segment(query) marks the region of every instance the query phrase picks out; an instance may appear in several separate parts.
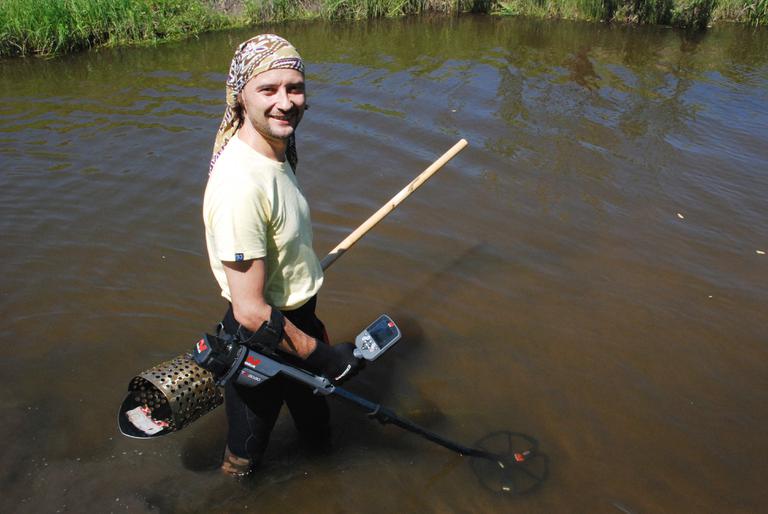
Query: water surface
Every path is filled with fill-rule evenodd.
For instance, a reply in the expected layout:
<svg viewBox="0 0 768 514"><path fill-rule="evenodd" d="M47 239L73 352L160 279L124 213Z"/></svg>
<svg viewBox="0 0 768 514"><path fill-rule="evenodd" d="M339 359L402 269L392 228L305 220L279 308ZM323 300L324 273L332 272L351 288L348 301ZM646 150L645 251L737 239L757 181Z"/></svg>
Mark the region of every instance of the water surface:
<svg viewBox="0 0 768 514"><path fill-rule="evenodd" d="M3 512L180 512L257 510L267 512L759 512L768 500L763 478L768 472L768 347L767 342L768 252L768 32L725 25L694 38L670 29L467 16L358 23L306 23L270 27L296 44L308 62L309 110L299 131L299 178L312 207L316 250L321 256L461 137L471 145L329 270L318 308L335 341L349 339L382 311L402 322L406 339L349 387L461 442L470 443L495 430L510 429L534 435L551 461L551 477L537 493L523 498L501 498L482 490L464 459L393 427L380 427L350 408L334 402L334 454L314 457L298 448L291 422L281 417L261 472L249 483L235 484L214 472L223 444L225 420L219 410L178 434L148 442L125 439L116 432L115 413L132 375L183 351L218 320L224 308L206 261L200 207L213 138L223 110L224 79L233 48L256 31L227 32L160 47L102 50L48 60L0 61L0 219L3 271L0 288L5 356L0 360Z"/></svg>

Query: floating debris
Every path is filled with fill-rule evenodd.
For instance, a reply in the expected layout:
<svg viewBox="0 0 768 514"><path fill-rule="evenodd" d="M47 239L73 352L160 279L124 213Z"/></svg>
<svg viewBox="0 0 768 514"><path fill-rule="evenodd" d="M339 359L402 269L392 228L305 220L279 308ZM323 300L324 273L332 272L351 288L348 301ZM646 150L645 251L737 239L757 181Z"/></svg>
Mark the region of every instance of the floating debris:
<svg viewBox="0 0 768 514"><path fill-rule="evenodd" d="M627 514L635 514L629 508L622 504L618 502L612 502L612 505L618 509L619 510Z"/></svg>
<svg viewBox="0 0 768 514"><path fill-rule="evenodd" d="M681 219L685 219L684 215L678 212L677 215L677 217Z"/></svg>
<svg viewBox="0 0 768 514"><path fill-rule="evenodd" d="M765 255L766 253L765 251L761 250L756 250L756 253L760 255Z"/></svg>

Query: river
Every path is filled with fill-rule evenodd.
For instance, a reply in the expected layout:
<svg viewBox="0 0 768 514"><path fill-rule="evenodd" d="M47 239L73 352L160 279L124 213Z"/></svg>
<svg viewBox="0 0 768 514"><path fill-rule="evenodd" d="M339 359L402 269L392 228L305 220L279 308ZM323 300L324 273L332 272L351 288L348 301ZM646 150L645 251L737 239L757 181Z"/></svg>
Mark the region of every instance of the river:
<svg viewBox="0 0 768 514"><path fill-rule="evenodd" d="M768 222L768 31L723 24L694 37L668 28L622 26L467 15L353 23L299 23L267 27L294 42L308 63L308 111L298 133L299 179L312 209L316 252L321 256L461 137L471 145L327 271L318 309L334 341L348 340L383 311L401 323L405 339L352 382L349 388L466 445L498 429L534 435L550 462L550 476L535 493L520 497L492 494L481 487L466 459L392 426L381 426L332 398L335 451L318 457L300 450L288 414L280 418L261 470L251 481L237 483L216 473L226 426L222 408L171 436L145 441L127 439L116 431L116 413L132 375L186 350L225 310L206 260L200 206L214 134L224 110L224 78L235 46L261 29L225 32L156 47L105 49L55 58L0 61L0 191L2 340L0 510L7 512L293 512L748 513L766 510L768 461Z"/></svg>

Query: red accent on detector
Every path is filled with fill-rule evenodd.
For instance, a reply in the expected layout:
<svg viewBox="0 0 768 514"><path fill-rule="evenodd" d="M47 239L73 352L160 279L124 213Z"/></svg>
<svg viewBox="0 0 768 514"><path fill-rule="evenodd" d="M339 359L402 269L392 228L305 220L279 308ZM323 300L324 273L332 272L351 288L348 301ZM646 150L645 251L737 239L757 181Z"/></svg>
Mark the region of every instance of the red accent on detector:
<svg viewBox="0 0 768 514"><path fill-rule="evenodd" d="M525 454L519 453L515 453L514 456L515 461L518 462L524 462L526 457Z"/></svg>
<svg viewBox="0 0 768 514"><path fill-rule="evenodd" d="M390 328L395 326L395 323L393 321L389 321L391 322L388 322L388 327L390 327Z"/></svg>
<svg viewBox="0 0 768 514"><path fill-rule="evenodd" d="M256 358L252 356L248 356L246 359L246 364L250 365L250 366L255 368L257 366L261 363L261 360Z"/></svg>
<svg viewBox="0 0 768 514"><path fill-rule="evenodd" d="M206 344L204 339L200 339L197 344L197 349L198 353L201 353L207 350L208 350L208 346Z"/></svg>

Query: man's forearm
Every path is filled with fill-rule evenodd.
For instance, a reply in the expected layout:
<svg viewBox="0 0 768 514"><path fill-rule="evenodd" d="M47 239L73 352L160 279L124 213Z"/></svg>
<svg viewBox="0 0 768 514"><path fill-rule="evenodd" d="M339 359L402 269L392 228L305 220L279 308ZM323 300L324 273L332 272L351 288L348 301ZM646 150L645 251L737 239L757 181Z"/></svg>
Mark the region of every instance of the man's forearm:
<svg viewBox="0 0 768 514"><path fill-rule="evenodd" d="M285 321L283 340L278 347L282 350L296 355L305 360L315 349L317 342L314 338L308 335L296 327L291 321L286 318Z"/></svg>
<svg viewBox="0 0 768 514"><path fill-rule="evenodd" d="M279 343L278 348L283 351L300 357L304 359L315 350L316 342L314 338L308 335L295 326L291 321L285 318L285 324L283 328L283 340ZM248 309L239 309L237 305L233 305L235 318L242 326L252 332L258 331L265 322L269 322L273 307L265 303L262 305L255 305Z"/></svg>
<svg viewBox="0 0 768 514"><path fill-rule="evenodd" d="M228 262L224 263L227 279L230 289L234 316L238 323L252 332L257 332L265 322L270 322L273 307L266 302L263 294L265 278L265 267L264 258L241 262ZM304 359L316 349L316 340L299 329L288 319L284 319L283 340L278 343L278 348L286 352L300 357Z"/></svg>

